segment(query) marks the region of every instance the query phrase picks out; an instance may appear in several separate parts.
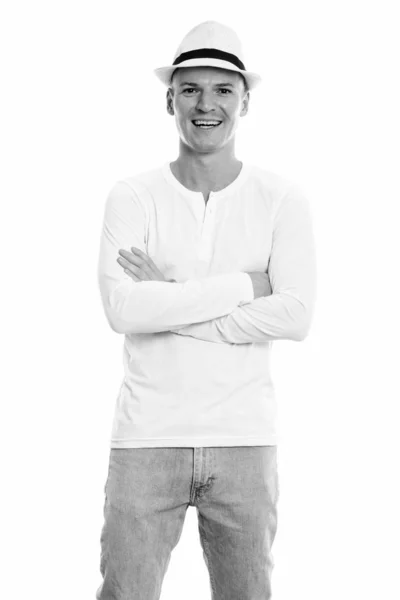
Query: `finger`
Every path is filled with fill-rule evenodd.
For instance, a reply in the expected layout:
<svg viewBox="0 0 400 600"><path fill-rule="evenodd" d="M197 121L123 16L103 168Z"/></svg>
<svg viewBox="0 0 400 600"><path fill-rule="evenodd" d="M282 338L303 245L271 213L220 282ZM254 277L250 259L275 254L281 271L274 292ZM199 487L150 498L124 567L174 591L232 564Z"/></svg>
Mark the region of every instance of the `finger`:
<svg viewBox="0 0 400 600"><path fill-rule="evenodd" d="M150 256L149 256L138 248L134 247L131 247L132 252L142 259L146 263L147 263L149 269L154 276L153 278L157 280L161 280L161 281L165 279L163 274L158 268Z"/></svg>
<svg viewBox="0 0 400 600"><path fill-rule="evenodd" d="M139 268L146 273L149 279L152 279L152 271L148 264L142 257L135 253L131 253L123 249L118 251L122 258L116 260L123 266L128 266L128 268L133 265Z"/></svg>
<svg viewBox="0 0 400 600"><path fill-rule="evenodd" d="M124 271L128 272L129 274L132 273L138 280L143 281L141 280L146 280L146 281L151 279L148 274L139 267L136 266L130 263L127 263L124 267Z"/></svg>
<svg viewBox="0 0 400 600"><path fill-rule="evenodd" d="M133 280L137 282L142 280L139 279L139 278L130 271L128 269L124 269L124 272L128 274Z"/></svg>
<svg viewBox="0 0 400 600"><path fill-rule="evenodd" d="M135 281L148 281L149 279L148 275L143 271L141 269L130 264L131 265L127 265L124 269L124 272L131 276Z"/></svg>
<svg viewBox="0 0 400 600"><path fill-rule="evenodd" d="M157 267L153 261L150 256L145 253L138 248L134 247L131 247L132 253L137 256L146 264L149 271L149 273L153 274L155 279L159 279L161 274Z"/></svg>
<svg viewBox="0 0 400 600"><path fill-rule="evenodd" d="M141 268L128 261L121 257L117 259L117 261L122 268L129 274L131 274L131 273L140 280L148 280L149 278L148 274L144 272Z"/></svg>

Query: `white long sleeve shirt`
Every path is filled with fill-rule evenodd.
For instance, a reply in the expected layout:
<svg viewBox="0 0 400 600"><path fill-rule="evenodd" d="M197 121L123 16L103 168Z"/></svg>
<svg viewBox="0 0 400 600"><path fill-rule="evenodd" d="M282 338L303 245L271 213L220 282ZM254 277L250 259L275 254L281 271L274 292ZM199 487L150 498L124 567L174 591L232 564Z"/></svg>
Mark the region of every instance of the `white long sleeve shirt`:
<svg viewBox="0 0 400 600"><path fill-rule="evenodd" d="M312 219L309 203L297 185L278 175L254 165L244 163L238 177L224 189L210 192L207 205L202 192L189 190L177 180L166 161L162 166L119 181L110 190L105 205L98 266L98 279L102 303L108 323L114 331L124 335L124 377L116 399L110 443L112 448L147 447L188 447L273 445L278 443L276 396L270 372L270 355L273 341L281 339L302 341L310 330L316 296L316 258ZM135 282L117 262L120 248L131 252L132 245L149 255L166 279L175 279L177 283L156 281ZM273 294L254 299L253 285L248 272L268 272Z"/></svg>

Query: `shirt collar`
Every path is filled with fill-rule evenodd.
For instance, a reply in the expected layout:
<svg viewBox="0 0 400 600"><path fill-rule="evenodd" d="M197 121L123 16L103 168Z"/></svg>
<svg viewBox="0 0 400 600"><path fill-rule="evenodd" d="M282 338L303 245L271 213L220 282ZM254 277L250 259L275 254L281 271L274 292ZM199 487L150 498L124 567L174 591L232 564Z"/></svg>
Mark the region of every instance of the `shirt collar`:
<svg viewBox="0 0 400 600"><path fill-rule="evenodd" d="M174 175L170 167L170 161L163 164L162 170L165 178L175 189L188 198L197 198L201 196L203 199L203 192L191 190L183 185ZM231 194L238 190L247 178L249 174L249 167L246 163L242 162L242 168L235 180L232 181L229 185L222 189L217 191L212 191L214 197L217 198L223 197Z"/></svg>

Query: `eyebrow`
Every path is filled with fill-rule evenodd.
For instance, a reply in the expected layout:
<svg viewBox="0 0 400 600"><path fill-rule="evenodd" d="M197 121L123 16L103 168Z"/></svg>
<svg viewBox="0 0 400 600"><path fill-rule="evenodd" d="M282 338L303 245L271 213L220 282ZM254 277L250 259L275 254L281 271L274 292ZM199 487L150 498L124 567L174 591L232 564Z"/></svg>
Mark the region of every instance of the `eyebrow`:
<svg viewBox="0 0 400 600"><path fill-rule="evenodd" d="M194 87L195 87L199 84L191 82L190 82L181 82L179 87L183 87L184 85L188 85ZM219 83L214 85L224 87L230 86L228 87L234 87L231 83L227 82L229 83Z"/></svg>

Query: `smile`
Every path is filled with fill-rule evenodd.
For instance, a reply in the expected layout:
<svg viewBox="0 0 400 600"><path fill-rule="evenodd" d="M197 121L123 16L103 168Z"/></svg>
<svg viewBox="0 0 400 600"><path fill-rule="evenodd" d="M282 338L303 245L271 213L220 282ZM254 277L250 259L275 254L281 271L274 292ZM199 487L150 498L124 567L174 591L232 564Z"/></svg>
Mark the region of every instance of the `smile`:
<svg viewBox="0 0 400 600"><path fill-rule="evenodd" d="M203 121L198 120L200 121L195 120L197 121L192 121L193 125L199 129L209 130L218 127L221 123L222 122L210 121L211 122Z"/></svg>

